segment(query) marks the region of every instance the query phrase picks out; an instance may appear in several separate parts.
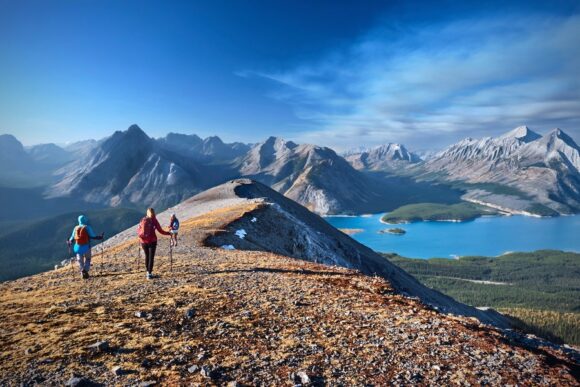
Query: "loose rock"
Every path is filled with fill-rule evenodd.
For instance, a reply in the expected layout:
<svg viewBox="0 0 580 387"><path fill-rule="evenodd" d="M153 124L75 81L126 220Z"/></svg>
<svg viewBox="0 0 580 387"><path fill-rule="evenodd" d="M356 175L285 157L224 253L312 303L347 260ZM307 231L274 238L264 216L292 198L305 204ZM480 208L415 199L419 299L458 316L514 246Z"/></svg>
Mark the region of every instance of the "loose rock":
<svg viewBox="0 0 580 387"><path fill-rule="evenodd" d="M122 369L123 368L119 366L115 366L110 370L112 371L114 375L118 376L123 375L126 373L126 370Z"/></svg>
<svg viewBox="0 0 580 387"><path fill-rule="evenodd" d="M195 310L192 308L191 308L187 310L184 315L186 319L192 319L195 315Z"/></svg>
<svg viewBox="0 0 580 387"><path fill-rule="evenodd" d="M293 383L297 383L303 385L308 385L312 382L310 378L304 371L300 371L295 373L294 372L290 374L290 379Z"/></svg>
<svg viewBox="0 0 580 387"><path fill-rule="evenodd" d="M203 365L201 368L200 374L204 377L207 378L211 378L213 377L213 373L211 368L207 365Z"/></svg>
<svg viewBox="0 0 580 387"><path fill-rule="evenodd" d="M98 352L106 352L109 348L109 343L106 341L99 341L89 346L88 348L93 351Z"/></svg>
<svg viewBox="0 0 580 387"><path fill-rule="evenodd" d="M70 387L78 387L87 386L91 384L90 380L87 379L83 377L77 376L72 376L67 382L66 380L65 386Z"/></svg>

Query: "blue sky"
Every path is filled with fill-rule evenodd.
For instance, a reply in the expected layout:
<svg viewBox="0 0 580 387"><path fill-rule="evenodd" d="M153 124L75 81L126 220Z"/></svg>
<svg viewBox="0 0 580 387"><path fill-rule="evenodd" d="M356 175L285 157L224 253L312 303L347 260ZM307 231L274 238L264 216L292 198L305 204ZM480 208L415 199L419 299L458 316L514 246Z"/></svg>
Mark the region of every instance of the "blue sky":
<svg viewBox="0 0 580 387"><path fill-rule="evenodd" d="M16 1L0 0L0 133L13 133L26 144L73 141L106 136L137 122L151 136L161 136L170 131L208 136L216 134L229 141L257 142L270 135L343 149L355 146L399 141L416 149L437 148L468 136L497 135L523 123L540 132L559 126L578 140L580 132L580 3L576 1L490 1L486 2L426 1L162 1Z"/></svg>

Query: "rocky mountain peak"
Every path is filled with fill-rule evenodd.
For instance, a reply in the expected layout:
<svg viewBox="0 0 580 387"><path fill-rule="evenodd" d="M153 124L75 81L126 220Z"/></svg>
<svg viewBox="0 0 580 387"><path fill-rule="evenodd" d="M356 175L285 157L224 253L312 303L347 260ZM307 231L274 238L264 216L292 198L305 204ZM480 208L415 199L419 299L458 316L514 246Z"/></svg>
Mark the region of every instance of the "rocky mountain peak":
<svg viewBox="0 0 580 387"><path fill-rule="evenodd" d="M129 132L136 132L138 131L143 132L143 131L137 124L133 124L129 126L127 130Z"/></svg>
<svg viewBox="0 0 580 387"><path fill-rule="evenodd" d="M204 142L205 144L213 146L220 146L224 144L220 137L216 136L210 136L206 138L205 137Z"/></svg>
<svg viewBox="0 0 580 387"><path fill-rule="evenodd" d="M125 131L117 131L103 143L103 147L106 148L112 146L120 146L137 147L147 145L151 145L153 141L137 124L133 124Z"/></svg>
<svg viewBox="0 0 580 387"><path fill-rule="evenodd" d="M289 149L291 150L299 146L295 143L291 141L287 141L284 139L279 137L271 136L268 139L261 144L262 145L268 148L271 148L277 151L285 149Z"/></svg>
<svg viewBox="0 0 580 387"><path fill-rule="evenodd" d="M395 170L406 167L406 164L413 164L422 160L419 156L409 151L403 144L395 143L387 143L367 149L360 148L360 151L351 150L345 154L346 159L354 168L361 170Z"/></svg>
<svg viewBox="0 0 580 387"><path fill-rule="evenodd" d="M369 155L372 156L382 158L387 158L393 160L405 161L413 163L420 161L419 157L412 153L408 151L404 145L396 143L390 143L381 145L370 150Z"/></svg>
<svg viewBox="0 0 580 387"><path fill-rule="evenodd" d="M501 139L509 139L513 138L521 141L527 143L534 141L542 137L541 135L531 130L526 126L520 126L512 130L499 137Z"/></svg>
<svg viewBox="0 0 580 387"><path fill-rule="evenodd" d="M15 148L23 149L23 146L21 142L14 136L10 134L4 134L0 135L0 146L12 147Z"/></svg>
<svg viewBox="0 0 580 387"><path fill-rule="evenodd" d="M549 139L548 141L555 142L553 141L559 140L563 142L564 144L577 150L580 150L580 149L573 139L562 130L558 128L554 128L550 133L548 133L545 137Z"/></svg>
<svg viewBox="0 0 580 387"><path fill-rule="evenodd" d="M198 135L194 134L184 134L169 132L165 137L165 138L160 139L163 140L169 143L175 143L179 142L191 144L198 144L202 142L203 141Z"/></svg>
<svg viewBox="0 0 580 387"><path fill-rule="evenodd" d="M10 134L4 134L0 136L0 161L8 166L7 170L17 167L21 163L25 163L27 164L32 161L29 154L27 153L22 144L16 137Z"/></svg>

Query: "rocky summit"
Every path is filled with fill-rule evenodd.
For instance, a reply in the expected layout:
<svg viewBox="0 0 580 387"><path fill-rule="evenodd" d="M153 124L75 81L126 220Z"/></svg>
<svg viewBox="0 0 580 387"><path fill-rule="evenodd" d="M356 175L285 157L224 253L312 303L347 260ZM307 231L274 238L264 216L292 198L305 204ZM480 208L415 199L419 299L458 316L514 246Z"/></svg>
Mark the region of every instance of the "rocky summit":
<svg viewBox="0 0 580 387"><path fill-rule="evenodd" d="M464 200L486 205L515 214L550 215L577 213L580 208L580 149L573 139L559 129L554 129L543 137L524 126L515 129L497 138L488 137L481 139L466 138L439 153L414 170L418 177L431 178L459 183L467 190Z"/></svg>
<svg viewBox="0 0 580 387"><path fill-rule="evenodd" d="M134 226L93 248L94 262L90 280L83 280L68 266L50 272L0 284L0 386L25 385L280 385L483 385L578 385L578 355L576 351L507 329L502 315L481 313L420 285L409 275L331 227L321 219L263 185L247 180L234 180L187 200L159 215L160 222L166 225L170 214L176 212L182 222L178 246L169 251L168 239L160 239L153 280L146 280Z"/></svg>

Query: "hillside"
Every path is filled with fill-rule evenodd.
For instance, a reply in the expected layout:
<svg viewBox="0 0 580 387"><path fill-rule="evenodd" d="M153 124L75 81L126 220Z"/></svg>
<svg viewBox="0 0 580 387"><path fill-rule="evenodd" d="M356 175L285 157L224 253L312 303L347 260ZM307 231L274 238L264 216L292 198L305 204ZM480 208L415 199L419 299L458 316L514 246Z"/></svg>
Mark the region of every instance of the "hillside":
<svg viewBox="0 0 580 387"><path fill-rule="evenodd" d="M324 235L322 226L302 214L303 207L290 205L264 186L243 180L230 183L192 198L170 210L182 215L181 241L170 265L166 239L161 241L156 265L159 278L146 282L142 268L136 266L137 246L133 227L109 240L104 259L97 258L93 277L88 281L70 280L68 268L0 284L0 385L31 383L61 384L74 377L95 383L133 385L200 383L207 385L317 385L450 384L458 382L476 384L542 384L575 385L579 367L562 349L539 340L483 325L473 318L445 315L417 299L401 294L401 285L450 307L458 307L449 298L439 298L413 283L412 277L393 267L381 277L363 275L360 271L327 264L315 263L264 250L270 238L275 238L279 230L302 230L313 238L294 253L319 252L334 242L336 258L347 259L341 252L353 248L363 257L373 258L342 233ZM235 234L241 225L253 225L264 232L258 236L247 226L244 239ZM226 240L234 244L236 251L208 246ZM274 251L289 248L273 239ZM159 215L163 224L170 212ZM271 219L272 210L280 215Z"/></svg>
<svg viewBox="0 0 580 387"><path fill-rule="evenodd" d="M571 252L541 250L536 252L512 253L493 258L487 257L462 257L456 260L444 259L409 259L394 255L384 254L389 260L415 276L423 283L468 304L476 306L489 306L503 311L522 320L537 331L558 340L576 345L580 345L580 254Z"/></svg>
<svg viewBox="0 0 580 387"><path fill-rule="evenodd" d="M491 206L501 210L528 215L533 214L545 216L576 213L580 210L580 149L573 139L559 129L554 129L542 137L523 125L499 137L488 137L480 139L467 138L448 147L417 167L410 168L407 172L414 174L416 178L452 183L467 191L463 199L472 202Z"/></svg>
<svg viewBox="0 0 580 387"><path fill-rule="evenodd" d="M62 260L68 259L67 249L65 241L70 235L73 228L77 223L77 219L80 212L70 212L64 214L13 226L11 231L0 234L0 282L29 275L52 269L55 264L60 264ZM96 233L106 231L106 237L116 234L139 221L143 213L130 209L115 208L111 209L86 211L83 212L89 219Z"/></svg>
<svg viewBox="0 0 580 387"><path fill-rule="evenodd" d="M308 144L298 144L275 137L271 137L265 141L256 145L240 160L238 168L239 175L254 179L270 186L279 192L319 214L356 213L377 211L388 196L383 188L378 187L364 175L356 170L341 157L336 154L332 149Z"/></svg>

